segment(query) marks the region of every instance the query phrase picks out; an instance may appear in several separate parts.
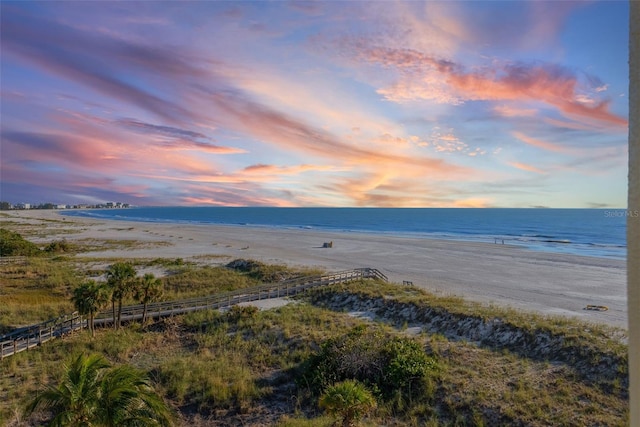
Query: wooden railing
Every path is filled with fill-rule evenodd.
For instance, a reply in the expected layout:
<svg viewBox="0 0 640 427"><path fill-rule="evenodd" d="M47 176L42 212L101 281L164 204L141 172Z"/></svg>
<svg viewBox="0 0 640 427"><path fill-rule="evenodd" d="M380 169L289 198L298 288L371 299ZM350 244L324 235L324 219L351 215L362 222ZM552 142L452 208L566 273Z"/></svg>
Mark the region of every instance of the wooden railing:
<svg viewBox="0 0 640 427"><path fill-rule="evenodd" d="M37 324L17 329L8 334L0 337L0 359L40 345L45 342L65 335L86 325L86 320L79 313L75 312Z"/></svg>
<svg viewBox="0 0 640 427"><path fill-rule="evenodd" d="M369 278L387 281L387 277L375 268L361 268L319 276L309 277L303 277L281 282L236 290L202 297L153 303L147 304L147 318L161 318L200 310L226 308L240 303L266 299L293 296L312 288L363 279ZM17 329L9 334L0 337L0 359L40 345L45 342L64 335L87 326L87 319L76 312L41 323ZM122 307L121 321L130 321L142 318L144 305L131 305ZM113 322L112 310L104 310L95 315L95 325L107 325Z"/></svg>

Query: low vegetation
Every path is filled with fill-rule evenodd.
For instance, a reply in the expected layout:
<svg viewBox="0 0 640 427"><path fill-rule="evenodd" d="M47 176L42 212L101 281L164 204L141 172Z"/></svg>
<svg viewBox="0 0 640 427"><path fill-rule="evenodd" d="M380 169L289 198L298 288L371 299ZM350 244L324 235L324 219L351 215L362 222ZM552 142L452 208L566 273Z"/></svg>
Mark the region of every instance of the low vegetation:
<svg viewBox="0 0 640 427"><path fill-rule="evenodd" d="M35 244L24 239L20 234L4 229L0 229L0 255L4 257L7 256L27 256L39 254L40 250Z"/></svg>
<svg viewBox="0 0 640 427"><path fill-rule="evenodd" d="M628 423L627 358L620 331L559 318L551 318L468 303L458 298L438 297L413 287L366 280L314 290L285 306L265 311L241 305L225 311L205 310L152 322L123 323L122 329L97 328L94 337L88 332L77 333L0 361L0 426L44 425L62 410L33 400L47 390L56 390L75 362L90 354L102 361L100 377L119 368L133 372L169 406L165 424L188 425L318 427L357 425L415 426L580 425L623 426ZM255 285L262 280L282 280L308 272L243 260L227 266L205 266L180 259L133 260L129 266L135 271L132 289L107 300L98 290L101 283L128 281L132 274L119 275L121 259L100 264L94 259L79 260L72 256L33 256L0 265L1 295L0 326L5 333L20 324L32 323L80 308L90 313L95 307L86 303L87 295L98 295L98 305L129 304L146 299L175 299L226 291ZM138 268L162 268L165 277L138 277ZM354 317L355 312L367 312L371 317Z"/></svg>
<svg viewBox="0 0 640 427"><path fill-rule="evenodd" d="M88 355L79 355L69 366L65 366L62 378L57 386L51 386L36 395L28 405L26 411L29 416L39 409L52 413L50 424L62 426L141 426L172 426L172 411L155 391L145 373L128 365L113 367L99 354Z"/></svg>
<svg viewBox="0 0 640 427"><path fill-rule="evenodd" d="M226 265L227 268L240 272L259 283L266 283L279 282L303 276L314 276L323 273L319 270L309 269L292 269L284 265L274 264L267 264L254 260L236 259Z"/></svg>
<svg viewBox="0 0 640 427"><path fill-rule="evenodd" d="M428 355L416 340L360 325L347 334L330 339L323 343L319 351L305 362L298 380L299 387L308 391L311 395L320 396L326 389L334 384L348 380L356 380L364 385L379 399L389 404L392 409L403 408L417 401L428 401L432 396L435 388L434 383L437 376L438 365L434 355Z"/></svg>
<svg viewBox="0 0 640 427"><path fill-rule="evenodd" d="M73 305L70 299L72 291L82 280L82 276L67 259L56 257L30 257L25 259L9 263L0 263L0 295L2 295L2 304L0 304L0 333L5 333L16 327L44 321L73 311Z"/></svg>

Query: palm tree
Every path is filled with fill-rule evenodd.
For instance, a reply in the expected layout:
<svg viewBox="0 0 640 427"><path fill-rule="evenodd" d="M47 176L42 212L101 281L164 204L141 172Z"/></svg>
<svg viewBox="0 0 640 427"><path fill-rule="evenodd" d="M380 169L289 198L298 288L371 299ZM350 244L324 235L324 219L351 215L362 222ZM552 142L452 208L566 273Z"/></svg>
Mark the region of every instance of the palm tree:
<svg viewBox="0 0 640 427"><path fill-rule="evenodd" d="M374 397L368 389L361 383L355 380L347 380L328 387L324 394L320 398L319 403L320 407L325 408L331 415L340 415L342 418L342 426L347 427L354 426L357 421L361 419L364 415L376 406L376 402Z"/></svg>
<svg viewBox="0 0 640 427"><path fill-rule="evenodd" d="M143 310L142 323L144 324L146 320L148 303L158 300L162 295L162 282L151 273L147 273L137 282L135 292L135 297L137 301L143 304Z"/></svg>
<svg viewBox="0 0 640 427"><path fill-rule="evenodd" d="M111 297L114 328L119 329L121 322L122 302L125 297L129 295L132 290L133 285L136 274L136 271L130 263L119 262L111 265L107 270L106 276L107 278L107 283L112 291ZM118 304L117 317L115 306L116 300Z"/></svg>
<svg viewBox="0 0 640 427"><path fill-rule="evenodd" d="M98 413L99 424L108 427L131 426L166 426L172 424L172 413L161 397L156 394L144 373L128 365L123 365L109 371L104 377L101 386L100 394L101 400L101 407Z"/></svg>
<svg viewBox="0 0 640 427"><path fill-rule="evenodd" d="M106 289L104 285L96 283L94 280L89 280L73 290L72 300L76 309L80 314L89 316L88 327L92 337L95 337L95 329L94 325L95 315L108 301L108 297Z"/></svg>
<svg viewBox="0 0 640 427"><path fill-rule="evenodd" d="M81 355L69 366L65 366L65 373L60 384L56 387L50 386L43 392L37 395L27 408L28 413L32 413L38 408L50 409L54 414L54 418L50 421L49 426L90 426L99 405L100 375L101 371L109 366L108 362L100 355L85 356Z"/></svg>
<svg viewBox="0 0 640 427"><path fill-rule="evenodd" d="M155 392L151 386L148 379L142 372L127 365L111 368L108 362L100 355L80 356L68 367L65 367L65 373L60 384L56 387L49 387L32 401L27 408L29 415L39 408L51 410L54 414L49 426L113 427L118 426L171 426L173 417L171 410Z"/></svg>

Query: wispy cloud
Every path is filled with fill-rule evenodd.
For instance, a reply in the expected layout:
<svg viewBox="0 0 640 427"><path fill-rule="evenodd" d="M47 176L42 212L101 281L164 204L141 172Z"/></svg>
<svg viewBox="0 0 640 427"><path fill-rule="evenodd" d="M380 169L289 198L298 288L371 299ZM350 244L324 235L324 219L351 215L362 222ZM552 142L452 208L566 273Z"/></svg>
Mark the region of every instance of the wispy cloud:
<svg viewBox="0 0 640 427"><path fill-rule="evenodd" d="M142 45L76 29L50 20L39 18L12 7L3 8L2 42L6 53L13 55L64 78L84 85L103 94L137 106L143 109L154 113L162 119L174 123L182 119L193 118L187 109L168 98L159 96L129 81L134 76L144 77L152 69L158 78L177 79L200 78L206 75L204 71L191 65L191 61L174 52L168 52L150 45Z"/></svg>
<svg viewBox="0 0 640 427"><path fill-rule="evenodd" d="M499 115L505 117L531 117L535 116L538 112L538 110L533 108L526 108L518 107L507 105L501 104L503 105L498 105L493 108L493 111Z"/></svg>
<svg viewBox="0 0 640 427"><path fill-rule="evenodd" d="M529 164L518 162L509 162L509 166L510 165L515 168L529 172L533 172L539 174L545 174L546 172L541 169Z"/></svg>
<svg viewBox="0 0 640 427"><path fill-rule="evenodd" d="M3 70L1 142L2 192L13 198L57 193L90 200L100 197L144 204L426 206L464 206L535 205L544 187L567 188L563 180L581 183L579 200L593 201L594 176L612 185L625 163L626 105L617 95L626 76L616 61L590 63L583 59L590 48L572 42L580 37L566 32L586 29L583 13L597 20L601 4L568 2L394 2L250 3L201 2L191 3L86 3L2 2L1 42ZM534 179L539 187L523 192L516 176Z"/></svg>
<svg viewBox="0 0 640 427"><path fill-rule="evenodd" d="M218 154L233 154L246 153L246 150L230 147L219 146L211 143L213 139L201 133L169 126L156 125L142 122L131 119L121 119L116 121L116 124L134 132L146 135L155 135L162 138L156 146L169 149L184 150L194 150Z"/></svg>
<svg viewBox="0 0 640 427"><path fill-rule="evenodd" d="M604 99L598 100L585 97L582 91L597 91L601 86L593 87L580 83L577 75L567 68L556 64L515 62L497 63L478 68L470 69L457 62L414 50L372 46L371 47L356 45L351 47L357 52L359 60L397 70L400 81L390 86L378 90L386 99L399 102L422 99L457 105L466 101L520 101L541 102L553 107L567 116L584 120L598 120L609 124L623 127L627 125L627 119L609 111L610 100Z"/></svg>
<svg viewBox="0 0 640 427"><path fill-rule="evenodd" d="M534 147L553 152L560 153L569 154L571 153L576 154L575 150L556 144L546 141L534 138L526 135L521 132L514 131L512 133L516 138L529 145Z"/></svg>

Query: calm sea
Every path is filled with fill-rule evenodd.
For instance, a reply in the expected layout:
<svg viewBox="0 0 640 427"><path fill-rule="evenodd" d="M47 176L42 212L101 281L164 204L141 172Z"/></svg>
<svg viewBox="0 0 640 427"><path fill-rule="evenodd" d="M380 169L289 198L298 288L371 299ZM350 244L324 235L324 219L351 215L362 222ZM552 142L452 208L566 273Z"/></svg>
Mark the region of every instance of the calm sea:
<svg viewBox="0 0 640 427"><path fill-rule="evenodd" d="M95 210L65 211L65 215L70 215L108 219L152 222L206 224L297 229L310 229L345 232L363 232L416 237L499 243L518 245L532 250L624 259L626 255L626 218L630 213L624 210L582 209L519 209L373 208L279 208L257 207L142 207L138 208Z"/></svg>

